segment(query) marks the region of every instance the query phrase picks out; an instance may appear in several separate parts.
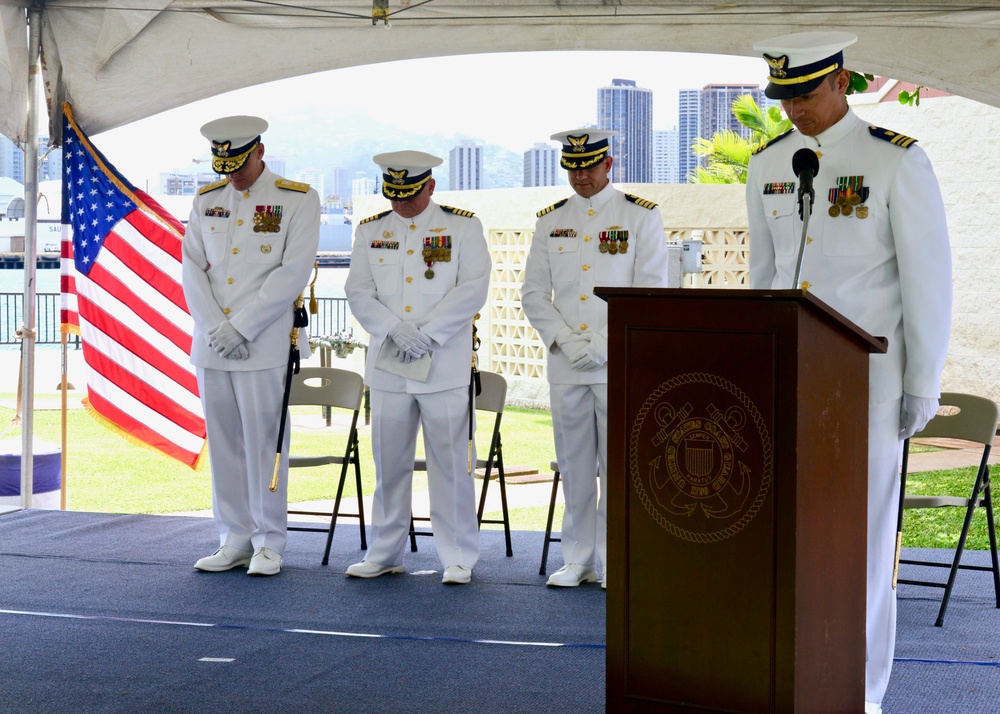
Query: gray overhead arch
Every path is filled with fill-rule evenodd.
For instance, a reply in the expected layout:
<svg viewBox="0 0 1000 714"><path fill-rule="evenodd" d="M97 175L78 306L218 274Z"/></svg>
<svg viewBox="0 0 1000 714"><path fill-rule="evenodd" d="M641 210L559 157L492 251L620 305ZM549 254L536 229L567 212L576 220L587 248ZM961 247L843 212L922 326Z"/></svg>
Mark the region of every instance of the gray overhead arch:
<svg viewBox="0 0 1000 714"><path fill-rule="evenodd" d="M754 40L799 29L835 29L855 32L861 39L849 52L850 68L929 86L1000 107L1000 86L995 79L1000 59L1000 7L946 0L935 2L890 2L823 5L783 0L720 2L657 2L631 0L389 0L391 30L372 25L372 2L345 0L57 0L0 0L0 132L16 140L25 138L28 60L26 7L40 10L43 80L53 124L49 134L58 143L60 102L71 101L81 125L94 134L206 97L258 83L325 70L400 59L485 52L556 50L649 50L751 55Z"/></svg>

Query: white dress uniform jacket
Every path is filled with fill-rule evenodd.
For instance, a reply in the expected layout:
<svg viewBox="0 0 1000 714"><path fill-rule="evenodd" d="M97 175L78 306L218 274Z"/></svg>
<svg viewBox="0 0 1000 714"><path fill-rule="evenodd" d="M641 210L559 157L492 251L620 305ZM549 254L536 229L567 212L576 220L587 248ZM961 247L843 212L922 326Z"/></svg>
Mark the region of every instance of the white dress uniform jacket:
<svg viewBox="0 0 1000 714"><path fill-rule="evenodd" d="M593 294L594 286L621 287L667 287L668 258L662 216L649 202L626 195L609 183L589 200L576 194L540 212L526 263L521 299L524 312L548 349L547 376L549 383L570 384L606 383L608 379L607 365L591 371L574 371L562 350L552 348L557 333L565 327L584 335L597 332L607 338L607 303ZM608 233L614 233L617 240L627 235L627 252L601 253L599 246L610 241Z"/></svg>
<svg viewBox="0 0 1000 714"><path fill-rule="evenodd" d="M809 224L800 277L801 285L873 335L888 337L888 353L870 357L868 492L867 617L866 701L878 705L886 691L893 661L896 615L895 591L891 587L899 490L900 410L902 392L922 398L938 398L940 376L947 352L951 310L951 258L943 203L934 173L924 152L909 137L865 124L850 110L839 122L814 138L793 131L777 139L751 159L746 190L750 232L750 283L754 289L792 289L801 233L792 155L804 146L817 152L820 167L814 182L816 200Z"/></svg>
<svg viewBox="0 0 1000 714"><path fill-rule="evenodd" d="M904 136L869 127L850 110L842 120L814 138L792 131L753 156L748 169L747 200L750 234L750 282L754 289L792 289L803 222L798 216L795 176L792 170L792 155L803 146L819 153L819 170L814 182L816 195L799 279L809 291L873 335L888 337L888 354L871 357L870 385L872 403L899 399L903 392L925 398L939 397L939 382L947 351L951 311L951 258L944 208L936 177L924 152ZM867 218L859 218L856 205L849 216L830 217L831 191L851 182L868 193L860 205L867 207Z"/></svg>
<svg viewBox="0 0 1000 714"><path fill-rule="evenodd" d="M317 192L303 184L283 180L265 167L257 181L244 192L237 191L228 183L196 196L184 238L182 271L185 294L194 322L194 335L191 360L195 366L224 371L249 371L285 365L288 359L289 338L293 324L293 304L308 282L318 248L320 203ZM250 357L246 360L222 358L211 349L208 333L228 317L233 326L248 340ZM275 210L281 213L277 232L255 232L255 216L274 216Z"/></svg>
<svg viewBox="0 0 1000 714"><path fill-rule="evenodd" d="M433 202L419 215L410 220L389 211L362 222L357 228L352 252L350 272L345 284L345 291L353 315L371 336L366 367L366 383L373 389L412 393L427 393L468 386L471 374L473 318L486 303L491 263L481 221L465 211L440 206ZM426 383L413 380L375 368L375 362L382 343L399 320L417 323L421 330L434 341L432 362ZM450 261L433 262L433 278L424 277L428 268L422 255L426 240L431 238L451 243Z"/></svg>

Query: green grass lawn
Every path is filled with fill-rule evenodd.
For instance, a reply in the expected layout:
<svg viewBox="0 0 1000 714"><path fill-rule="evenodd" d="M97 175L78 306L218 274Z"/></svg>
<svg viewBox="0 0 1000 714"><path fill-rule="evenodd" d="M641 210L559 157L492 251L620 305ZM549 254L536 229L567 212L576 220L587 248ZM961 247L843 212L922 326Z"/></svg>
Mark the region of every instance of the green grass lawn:
<svg viewBox="0 0 1000 714"><path fill-rule="evenodd" d="M105 427L81 408L68 411L68 433L66 479L69 510L118 513L170 513L211 509L211 490L207 459L201 471L194 471L173 460L130 442ZM502 432L505 464L534 467L545 474L554 455L550 412L509 407L504 411ZM965 511L948 508L905 512L903 546L908 547L954 548ZM293 431L292 454L314 455L342 450L347 429L336 427L322 428L317 421L318 409L299 406L292 411L295 418L304 416L307 424ZM295 502L334 498L338 471L331 466L291 470L288 499ZM910 475L908 481L910 493L949 493L967 496L976 470L969 468ZM61 442L59 410L36 410L34 416L34 438L57 445ZM544 530L547 507L541 506L511 509L512 528L519 530ZM360 430L363 492L370 495L374 490L374 470L369 429ZM984 510L977 509L966 547L972 549L987 549ZM0 407L0 440L20 438L20 428L10 424L15 412L12 408ZM482 422L477 432L477 451L486 455L492 423ZM353 479L348 479L344 497L355 495ZM415 489L427 488L425 480L417 477ZM35 401L54 399L58 395L39 395ZM0 399L12 404L14 395L0 395ZM561 521L561 509L556 513L556 529ZM486 517L499 518L498 512Z"/></svg>
<svg viewBox="0 0 1000 714"><path fill-rule="evenodd" d="M211 509L211 484L206 455L202 469L197 471L119 436L82 409L69 409L67 419L66 475L67 506L70 510L117 513L170 513ZM505 464L537 467L541 473L548 471L553 453L550 413L534 410L507 408L504 412L502 432ZM292 454L306 456L343 451L347 428L319 426L318 408L296 407L293 411L293 420L305 415L305 425L292 431ZM289 501L294 502L329 499L335 496L339 467L327 466L290 470ZM61 418L59 410L35 410L33 429L36 439L56 445L61 442ZM362 428L359 433L363 493L370 494L374 491L374 466L371 454L370 429ZM518 529L544 530L545 507L511 510L512 523ZM10 424L15 412L12 408L0 407L0 439L20 439L21 429ZM488 452L492 423L481 423L476 436L477 452L484 457ZM344 497L356 495L353 477L345 485ZM426 489L426 481L419 477L415 479L415 489ZM0 395L0 399L13 402L13 395ZM35 401L48 400L50 395L39 395ZM418 454L422 456L422 443L418 438Z"/></svg>

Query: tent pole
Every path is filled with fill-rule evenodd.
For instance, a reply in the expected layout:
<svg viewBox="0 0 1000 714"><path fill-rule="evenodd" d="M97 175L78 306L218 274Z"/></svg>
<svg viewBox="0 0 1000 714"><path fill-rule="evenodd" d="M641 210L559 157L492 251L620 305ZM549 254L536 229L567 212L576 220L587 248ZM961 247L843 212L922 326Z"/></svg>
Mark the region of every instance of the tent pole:
<svg viewBox="0 0 1000 714"><path fill-rule="evenodd" d="M67 458L68 424L68 341L66 332L61 332L61 382L60 386L61 396L61 439L60 462L60 510L67 510Z"/></svg>
<svg viewBox="0 0 1000 714"><path fill-rule="evenodd" d="M28 107L24 149L25 159L25 220L23 321L21 329L22 347L22 377L25 405L22 423L21 493L21 507L30 508L33 494L33 425L36 274L36 249L38 186L38 154L37 97L39 89L41 29L42 12L39 5L33 5L28 10L29 42L28 71Z"/></svg>

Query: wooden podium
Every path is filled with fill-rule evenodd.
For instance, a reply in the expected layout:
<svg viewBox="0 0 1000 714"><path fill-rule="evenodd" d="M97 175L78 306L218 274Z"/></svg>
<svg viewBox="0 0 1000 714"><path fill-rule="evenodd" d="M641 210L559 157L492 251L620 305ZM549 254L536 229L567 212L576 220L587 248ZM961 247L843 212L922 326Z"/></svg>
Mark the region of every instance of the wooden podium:
<svg viewBox="0 0 1000 714"><path fill-rule="evenodd" d="M599 288L595 292L609 302L609 493L607 619L607 710L612 712L861 713L864 706L866 571L868 375L870 353L885 351L885 339L872 337L814 297L801 291Z"/></svg>

